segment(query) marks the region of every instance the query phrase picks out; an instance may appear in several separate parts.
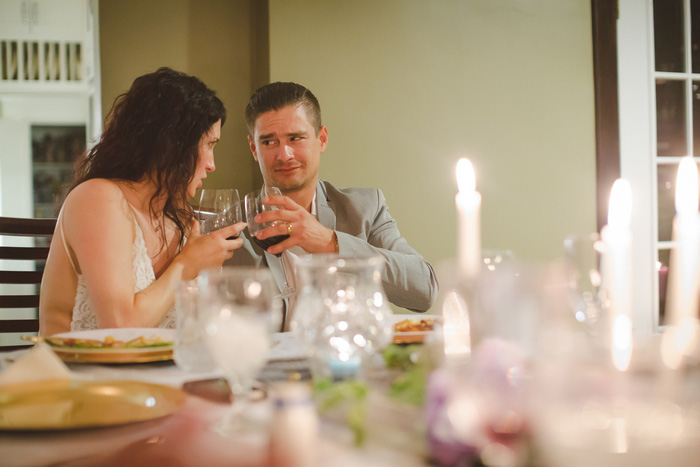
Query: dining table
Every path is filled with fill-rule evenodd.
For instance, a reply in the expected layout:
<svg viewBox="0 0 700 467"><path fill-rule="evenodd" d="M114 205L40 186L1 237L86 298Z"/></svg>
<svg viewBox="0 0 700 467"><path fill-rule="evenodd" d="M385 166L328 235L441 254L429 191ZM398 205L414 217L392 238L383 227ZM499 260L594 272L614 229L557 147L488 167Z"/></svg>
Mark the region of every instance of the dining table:
<svg viewBox="0 0 700 467"><path fill-rule="evenodd" d="M172 413L148 420L96 427L31 430L0 429L0 466L62 466L157 465L180 466L200 465L269 466L269 428L222 435L213 428L230 408L230 401L222 375L218 370L197 373L184 371L171 360L143 363L123 363L115 364L66 362L67 367L77 379L93 381L129 381L166 386L184 393L184 403ZM349 427L336 419L320 417L318 435L315 441L314 466L419 466L428 463L427 450L419 431L405 426L421 426L421 408L391 410L392 405L379 393L370 396L370 423L377 420L378 426L371 428L365 442L358 446ZM257 379L263 388L276 382L290 380L290 375L310 381L309 361L294 348L286 359L284 349L296 346L291 333L278 333L275 338L283 343L281 352L271 356ZM251 411L263 426L269 426L274 410L274 404L269 397L262 397L251 405ZM0 372L30 350L0 351Z"/></svg>

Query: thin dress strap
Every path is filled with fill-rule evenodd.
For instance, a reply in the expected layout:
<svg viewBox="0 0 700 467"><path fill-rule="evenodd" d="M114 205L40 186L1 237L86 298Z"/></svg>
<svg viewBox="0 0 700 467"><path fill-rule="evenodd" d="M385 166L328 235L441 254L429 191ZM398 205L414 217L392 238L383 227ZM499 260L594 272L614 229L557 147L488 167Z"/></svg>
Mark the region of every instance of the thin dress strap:
<svg viewBox="0 0 700 467"><path fill-rule="evenodd" d="M59 213L58 220L62 243L63 243L64 249L75 274L79 275L75 264L72 256L69 250L66 240L63 227L63 216L62 218L64 204L62 205Z"/></svg>

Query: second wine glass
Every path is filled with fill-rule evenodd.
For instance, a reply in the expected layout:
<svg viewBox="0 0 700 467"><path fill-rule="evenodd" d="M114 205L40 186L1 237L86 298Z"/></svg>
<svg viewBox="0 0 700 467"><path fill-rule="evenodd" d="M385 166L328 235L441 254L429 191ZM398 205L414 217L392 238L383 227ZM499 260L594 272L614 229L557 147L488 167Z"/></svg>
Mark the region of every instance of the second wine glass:
<svg viewBox="0 0 700 467"><path fill-rule="evenodd" d="M206 234L237 223L242 221L242 215L239 195L237 189L202 189L198 213L201 234ZM227 239L235 239L239 235L235 235Z"/></svg>
<svg viewBox="0 0 700 467"><path fill-rule="evenodd" d="M206 343L213 360L225 376L233 397L233 403L228 414L212 428L223 435L234 435L255 429L255 421L249 418L247 412L251 398L254 380L266 362L271 345L271 333L282 311L281 301L275 295L276 287L269 270L249 267L225 267L220 270L205 270L196 278L199 291L199 304L202 314L206 317L205 324Z"/></svg>
<svg viewBox="0 0 700 467"><path fill-rule="evenodd" d="M255 221L255 217L262 212L277 210L277 206L262 203L264 198L270 196L282 196L281 192L278 187L265 186L261 190L247 194L245 198L246 219L249 233L253 241L264 250L289 238L291 236L287 234L278 235L262 239L257 239L257 233L265 229L274 226L280 222L275 222L259 223ZM290 285L288 277L287 264L284 256L281 252L274 255L279 258L284 279L285 287L281 292L280 297L285 298L289 297L294 294L294 290Z"/></svg>

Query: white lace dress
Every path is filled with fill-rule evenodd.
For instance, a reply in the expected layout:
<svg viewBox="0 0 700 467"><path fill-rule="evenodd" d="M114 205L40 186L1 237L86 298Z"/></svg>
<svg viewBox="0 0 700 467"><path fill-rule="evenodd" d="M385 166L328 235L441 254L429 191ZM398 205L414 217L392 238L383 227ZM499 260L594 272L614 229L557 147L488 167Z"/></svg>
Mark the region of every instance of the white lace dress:
<svg viewBox="0 0 700 467"><path fill-rule="evenodd" d="M134 219L136 233L134 241L132 253L133 259L133 274L135 282L135 292L139 292L147 287L156 280L152 264L148 254L143 234L138 222ZM94 307L88 294L84 278L82 274L78 274L78 282L71 324L71 331L97 329L98 327ZM175 328L175 313L173 308L167 314L164 319L158 326L161 328Z"/></svg>

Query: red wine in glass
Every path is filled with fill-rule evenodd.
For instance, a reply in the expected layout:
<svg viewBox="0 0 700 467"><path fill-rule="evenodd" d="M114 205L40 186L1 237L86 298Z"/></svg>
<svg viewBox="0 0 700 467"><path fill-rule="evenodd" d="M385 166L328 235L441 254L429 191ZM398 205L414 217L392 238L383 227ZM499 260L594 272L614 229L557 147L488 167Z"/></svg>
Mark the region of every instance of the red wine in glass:
<svg viewBox="0 0 700 467"><path fill-rule="evenodd" d="M259 239L255 236L252 237L255 243L266 251L270 247L279 243L285 240L291 236L284 234L286 235L280 235L271 237L264 239ZM280 257L282 253L279 253L274 256Z"/></svg>
<svg viewBox="0 0 700 467"><path fill-rule="evenodd" d="M273 227L278 223L283 221L269 222L260 224L255 221L255 217L259 214L266 211L273 211L279 209L276 205L266 205L262 200L268 196L281 196L282 194L278 187L266 186L259 191L250 193L245 196L245 208L248 231L253 241L266 251L269 247L279 243L290 237L288 234L278 235L261 240L257 238L257 233L267 228ZM282 273L284 278L284 290L281 290L280 296L284 298L294 294L294 289L290 286L287 274L287 267L284 254L281 253L274 255L279 258Z"/></svg>

